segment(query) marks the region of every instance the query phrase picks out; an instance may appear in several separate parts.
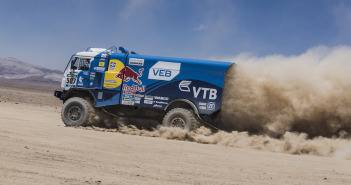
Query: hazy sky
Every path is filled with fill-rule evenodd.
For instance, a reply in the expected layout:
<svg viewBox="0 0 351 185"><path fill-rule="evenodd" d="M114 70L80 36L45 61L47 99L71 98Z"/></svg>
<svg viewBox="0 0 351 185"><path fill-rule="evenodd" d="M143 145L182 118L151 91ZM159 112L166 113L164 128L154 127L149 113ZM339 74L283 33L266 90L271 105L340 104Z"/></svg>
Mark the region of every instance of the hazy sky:
<svg viewBox="0 0 351 185"><path fill-rule="evenodd" d="M9 57L14 57L33 64L55 69L63 70L71 55L88 47L98 47L123 46L128 49L142 54L175 57L203 59L211 59L230 58L242 53L248 52L254 55L261 56L274 54L291 55L298 55L315 46L324 45L330 47L341 45L351 45L351 0L129 0L0 0L0 58Z"/></svg>

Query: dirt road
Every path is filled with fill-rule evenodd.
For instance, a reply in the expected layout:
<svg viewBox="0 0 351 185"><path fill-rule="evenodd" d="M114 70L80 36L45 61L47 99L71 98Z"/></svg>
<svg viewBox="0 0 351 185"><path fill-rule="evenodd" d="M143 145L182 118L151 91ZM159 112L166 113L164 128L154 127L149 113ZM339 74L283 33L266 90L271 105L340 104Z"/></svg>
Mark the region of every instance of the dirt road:
<svg viewBox="0 0 351 185"><path fill-rule="evenodd" d="M336 158L305 155L295 155L260 151L248 148L240 148L217 145L195 143L186 141L170 140L158 137L149 137L124 134L117 132L105 132L65 127L60 118L60 102L54 99L49 91L37 91L0 87L0 184L118 184L334 184L351 184L351 160Z"/></svg>

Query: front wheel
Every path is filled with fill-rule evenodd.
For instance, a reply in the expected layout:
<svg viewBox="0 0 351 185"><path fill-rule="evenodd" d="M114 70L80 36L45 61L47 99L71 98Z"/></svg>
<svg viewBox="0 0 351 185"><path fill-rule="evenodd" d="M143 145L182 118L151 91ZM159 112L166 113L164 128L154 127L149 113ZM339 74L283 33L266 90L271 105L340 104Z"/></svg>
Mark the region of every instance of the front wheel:
<svg viewBox="0 0 351 185"><path fill-rule="evenodd" d="M162 124L163 126L172 127L178 127L185 130L191 131L197 128L199 124L199 122L196 116L193 111L187 109L181 108L174 108L167 113L163 119L163 123Z"/></svg>
<svg viewBox="0 0 351 185"><path fill-rule="evenodd" d="M85 126L91 123L93 118L93 108L89 102L81 98L77 97L73 97L73 98L68 99L63 105L61 112L61 116L62 120L66 126Z"/></svg>

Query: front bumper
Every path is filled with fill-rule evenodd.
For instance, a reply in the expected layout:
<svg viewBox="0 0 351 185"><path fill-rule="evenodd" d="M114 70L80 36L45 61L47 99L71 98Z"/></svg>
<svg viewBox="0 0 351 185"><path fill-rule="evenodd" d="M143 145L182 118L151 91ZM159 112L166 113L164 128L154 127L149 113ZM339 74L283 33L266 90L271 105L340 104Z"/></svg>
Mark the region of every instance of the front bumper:
<svg viewBox="0 0 351 185"><path fill-rule="evenodd" d="M64 94L64 92L60 91L56 91L53 93L55 94L53 95L61 100L63 100Z"/></svg>

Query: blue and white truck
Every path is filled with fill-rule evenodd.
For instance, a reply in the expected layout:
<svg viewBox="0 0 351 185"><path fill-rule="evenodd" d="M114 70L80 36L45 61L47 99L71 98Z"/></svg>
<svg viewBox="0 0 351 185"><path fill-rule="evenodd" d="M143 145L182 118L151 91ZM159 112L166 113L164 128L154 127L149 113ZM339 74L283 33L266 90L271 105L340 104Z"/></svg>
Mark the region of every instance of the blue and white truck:
<svg viewBox="0 0 351 185"><path fill-rule="evenodd" d="M221 109L223 88L226 70L234 63L225 62L164 57L141 55L128 51L121 46L118 51L116 47L112 47L108 49L98 48L89 48L83 52L79 52L72 56L65 69L61 86L63 91L55 91L55 96L63 100L63 105L61 115L64 124L68 126L81 126L93 124L94 120L93 118L97 112L102 112L123 117L135 117L155 119L165 126L180 127L187 130L191 130L197 127L200 122L204 122L211 123L214 118Z"/></svg>

